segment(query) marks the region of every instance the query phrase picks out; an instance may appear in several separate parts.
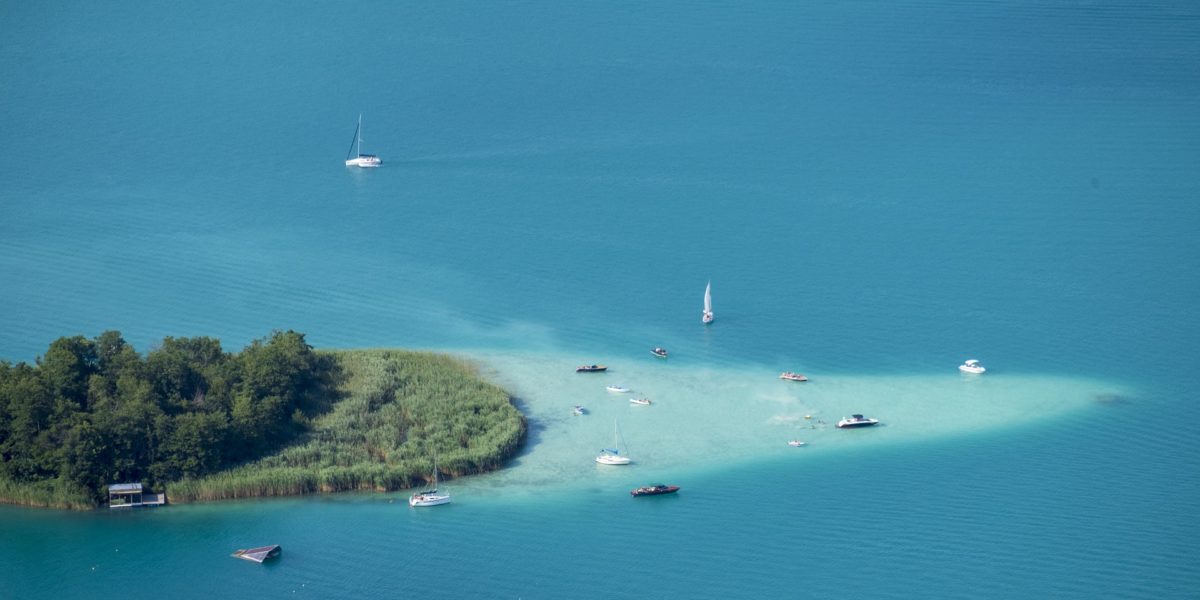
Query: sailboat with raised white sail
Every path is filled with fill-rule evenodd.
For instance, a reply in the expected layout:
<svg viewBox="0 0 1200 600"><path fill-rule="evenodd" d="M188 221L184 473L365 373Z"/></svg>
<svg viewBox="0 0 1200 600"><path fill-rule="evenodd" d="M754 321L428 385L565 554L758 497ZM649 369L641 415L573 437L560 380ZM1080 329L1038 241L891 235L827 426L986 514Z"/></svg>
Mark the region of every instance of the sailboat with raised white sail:
<svg viewBox="0 0 1200 600"><path fill-rule="evenodd" d="M601 449L600 454L594 459L598 463L608 465L627 465L631 463L631 459L627 455L622 455L620 449L625 446L618 427L616 420L614 420L614 447ZM626 454L628 453L627 447L625 447Z"/></svg>
<svg viewBox="0 0 1200 600"><path fill-rule="evenodd" d="M437 463L437 458L435 453L434 458L433 478L432 487L417 493L411 495L409 501L410 507L422 507L446 504L451 502L451 497L449 493L445 491L439 491L438 486L439 481Z"/></svg>
<svg viewBox="0 0 1200 600"><path fill-rule="evenodd" d="M362 168L368 168L379 167L382 163L381 159L377 156L372 154L363 154L361 149L362 139L362 115L360 114L352 143L347 155L345 162L345 166L354 166Z"/></svg>
<svg viewBox="0 0 1200 600"><path fill-rule="evenodd" d="M712 322L714 318L714 314L712 309L711 288L711 281L707 284L704 296L704 306L702 314L702 321L704 324L708 324Z"/></svg>

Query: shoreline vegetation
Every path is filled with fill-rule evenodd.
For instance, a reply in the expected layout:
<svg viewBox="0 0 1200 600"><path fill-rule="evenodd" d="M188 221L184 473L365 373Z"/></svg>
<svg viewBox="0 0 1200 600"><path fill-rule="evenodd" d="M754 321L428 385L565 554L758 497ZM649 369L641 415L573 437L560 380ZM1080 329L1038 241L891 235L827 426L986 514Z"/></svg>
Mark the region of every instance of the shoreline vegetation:
<svg viewBox="0 0 1200 600"><path fill-rule="evenodd" d="M106 332L91 341L79 336L57 339L35 364L0 362L0 503L85 510L103 504L107 484L139 482L166 492L169 503L361 490L388 491L424 485L431 477L435 451L442 478L494 471L518 451L526 437L527 423L504 390L480 378L471 365L444 354L395 350L314 350L298 332L285 331L256 341L237 354L225 353L214 338L167 338L143 358L115 332Z"/></svg>

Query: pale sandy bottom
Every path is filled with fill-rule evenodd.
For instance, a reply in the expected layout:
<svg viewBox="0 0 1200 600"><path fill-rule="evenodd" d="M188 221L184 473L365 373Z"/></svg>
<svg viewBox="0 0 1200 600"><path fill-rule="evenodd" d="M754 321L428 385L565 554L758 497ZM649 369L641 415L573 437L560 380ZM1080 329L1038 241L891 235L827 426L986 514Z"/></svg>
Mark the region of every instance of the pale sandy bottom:
<svg viewBox="0 0 1200 600"><path fill-rule="evenodd" d="M518 494L630 481L672 481L692 473L707 472L782 454L813 456L839 452L880 451L887 447L945 436L962 436L1049 419L1096 405L1097 398L1130 393L1115 382L1058 375L991 372L981 375L960 374L956 365L948 365L945 373L905 376L833 375L807 374L811 381L802 383L780 380L778 371L749 368L726 369L694 366L653 358L608 362L608 373L574 373L577 362L550 354L522 352L461 352L455 354L478 365L481 374L515 395L530 424L530 440L523 453L501 472L457 481L461 493ZM630 466L604 466L593 462L600 449L613 446L617 427L633 462ZM835 422L854 412L881 420L879 426L850 430L836 429ZM631 388L632 394L619 394L605 391L611 383ZM652 406L631 405L630 397L649 397ZM572 407L578 403L588 408L585 416L572 416ZM788 446L789 439L808 442L802 449Z"/></svg>

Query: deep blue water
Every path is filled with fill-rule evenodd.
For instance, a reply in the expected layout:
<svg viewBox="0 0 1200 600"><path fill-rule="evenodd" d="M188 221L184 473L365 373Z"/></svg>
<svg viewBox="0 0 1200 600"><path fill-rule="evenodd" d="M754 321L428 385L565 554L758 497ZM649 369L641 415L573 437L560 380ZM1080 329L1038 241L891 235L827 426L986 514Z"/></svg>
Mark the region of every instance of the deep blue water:
<svg viewBox="0 0 1200 600"><path fill-rule="evenodd" d="M975 355L995 373L1065 374L1115 382L1132 393L1056 420L866 451L697 465L679 496L629 504L626 481L552 489L543 497L472 494L443 511L415 512L376 495L188 506L124 515L0 509L0 597L88 597L98 589L137 586L180 598L216 593L472 597L764 597L1195 597L1200 587L1193 549L1200 530L1200 455L1187 426L1200 416L1194 403L1200 226L1200 11L1190 3L938 2L914 3L479 3L343 5L313 3L3 4L0 13L0 359L31 362L58 336L117 330L143 352L165 336L216 336L232 351L278 327L301 330L316 347L401 347L550 353L621 361L659 343L674 350L672 368L757 369L787 363L814 373L875 376L934 374ZM386 161L378 171L348 171L340 161L362 112L365 148ZM285 543L285 559L265 569L227 559L229 550L271 540ZM712 280L718 322L699 325L702 288Z"/></svg>

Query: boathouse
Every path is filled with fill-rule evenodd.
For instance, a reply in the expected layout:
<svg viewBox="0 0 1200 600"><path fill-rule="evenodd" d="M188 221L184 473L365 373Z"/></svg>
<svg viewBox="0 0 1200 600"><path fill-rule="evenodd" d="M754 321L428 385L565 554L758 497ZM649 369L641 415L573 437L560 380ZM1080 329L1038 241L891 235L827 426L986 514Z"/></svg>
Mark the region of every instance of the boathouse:
<svg viewBox="0 0 1200 600"><path fill-rule="evenodd" d="M108 492L109 499L108 503L110 508L115 508L149 506L157 506L165 504L165 494L160 494L144 492L142 483L127 483L109 485Z"/></svg>

